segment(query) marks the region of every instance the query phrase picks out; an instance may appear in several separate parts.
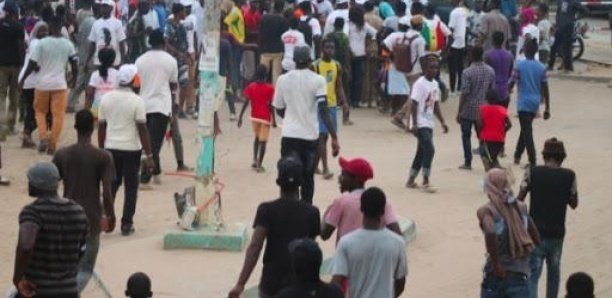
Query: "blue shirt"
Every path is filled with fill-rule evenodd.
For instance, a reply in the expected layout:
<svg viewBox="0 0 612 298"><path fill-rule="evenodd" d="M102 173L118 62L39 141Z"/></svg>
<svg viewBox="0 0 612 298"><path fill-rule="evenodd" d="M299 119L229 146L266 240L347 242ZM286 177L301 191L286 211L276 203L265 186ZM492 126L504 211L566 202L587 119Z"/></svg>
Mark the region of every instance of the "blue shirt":
<svg viewBox="0 0 612 298"><path fill-rule="evenodd" d="M512 75L511 81L517 83L518 92L517 109L520 112L528 112L537 113L540 105L542 83L547 82L546 70L543 64L538 61L532 59L528 59L517 62Z"/></svg>
<svg viewBox="0 0 612 298"><path fill-rule="evenodd" d="M159 23L159 28L163 28L162 29L166 27L167 13L165 6L163 4L159 5L155 4L154 8L157 14Z"/></svg>
<svg viewBox="0 0 612 298"><path fill-rule="evenodd" d="M381 1L379 5L379 13L382 19L384 20L389 17L391 16L395 16L395 13L391 5L388 3L384 1Z"/></svg>
<svg viewBox="0 0 612 298"><path fill-rule="evenodd" d="M501 13L509 19L513 18L517 15L518 11L516 1L512 0L502 0L500 9Z"/></svg>

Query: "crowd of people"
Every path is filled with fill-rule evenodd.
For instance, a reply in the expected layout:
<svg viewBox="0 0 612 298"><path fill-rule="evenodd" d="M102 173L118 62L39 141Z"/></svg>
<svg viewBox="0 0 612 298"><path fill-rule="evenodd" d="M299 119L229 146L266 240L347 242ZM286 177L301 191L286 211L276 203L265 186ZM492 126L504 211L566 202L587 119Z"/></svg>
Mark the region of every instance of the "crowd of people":
<svg viewBox="0 0 612 298"><path fill-rule="evenodd" d="M399 297L404 291L408 270L405 245L397 219L383 190L365 185L374 175L374 169L365 158L339 159L340 196L322 214L313 202L316 174L331 180L327 143L333 157L339 156L338 115L342 116L342 125L352 125L351 109L377 107L394 125L415 135L417 147L405 187L431 193L438 192L430 180L435 149L433 135L437 117L445 134L450 130L441 110L448 97L458 98L459 106L455 119L460 128L464 158L459 168L471 171L474 153L479 154L487 172L482 187L490 202L478 210L478 221L485 238L487 253L481 297L536 297L544 260L548 269L546 297L558 297L566 208L579 206L575 172L561 166L566 155L563 143L555 138L547 139L542 153L545 165L538 165L531 123L537 118L551 118L547 69L553 69L558 52L562 57L564 71L573 71L566 29L573 26L575 14L580 10L576 0L561 0L557 9L556 31L549 20L547 4L524 1L519 10L516 2L507 0L475 1L470 8L463 0L455 0L448 21L444 21L426 1L300 0L296 1L224 0L221 4L219 73L227 83L225 95L232 120L241 128L248 105L254 136L252 169L264 173L263 161L271 128L282 118L281 158L277 165L280 199L260 204L255 217L252 237L238 281L228 296L239 298L264 249L259 297ZM159 0L79 2L80 9L41 2L20 6L12 0L3 0L0 21L0 141L18 133L17 123L23 120L22 147L53 156L52 163L39 163L28 171L29 195L35 198L19 215L19 238L13 282L21 297L78 297L92 276L100 244L100 234L114 232L116 222L114 203L119 187L124 186L124 207L119 229L126 237L135 232L134 221L139 190L161 184L160 152L165 139L171 137L178 171L191 171L184 160L179 120L198 117L198 63L205 31L204 1L182 0L169 3ZM506 133L512 126L507 108L515 85L520 132L513 158L518 166L525 150L529 158L518 196L513 195L511 180L497 158L505 154ZM318 272L323 258L315 238L330 239L335 230L337 246L333 261L332 284L322 282ZM577 274L568 281L568 297L592 297L593 285L587 274ZM150 281L145 274L136 274L128 283L127 297L151 297ZM65 114L75 113L76 143L59 149ZM448 85L440 74L445 62L448 67ZM472 149L472 129L478 138L478 149ZM236 101L245 101L238 116L235 106ZM60 180L63 184L64 195L57 194ZM97 147L91 142L97 129ZM0 175L1 185L11 183ZM530 195L529 209L523 202ZM38 144L32 135L38 129ZM415 181L420 172L423 183Z"/></svg>

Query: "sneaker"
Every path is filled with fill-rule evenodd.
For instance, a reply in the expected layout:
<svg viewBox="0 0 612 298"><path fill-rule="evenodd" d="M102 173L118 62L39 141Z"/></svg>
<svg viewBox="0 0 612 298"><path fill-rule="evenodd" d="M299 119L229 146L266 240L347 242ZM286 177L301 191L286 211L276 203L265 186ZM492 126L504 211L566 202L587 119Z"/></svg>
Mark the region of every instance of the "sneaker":
<svg viewBox="0 0 612 298"><path fill-rule="evenodd" d="M391 121L392 124L401 129L406 129L406 127L405 123L400 120L396 118L392 118Z"/></svg>
<svg viewBox="0 0 612 298"><path fill-rule="evenodd" d="M7 178L3 176L0 176L0 186L9 186L10 184L10 180Z"/></svg>
<svg viewBox="0 0 612 298"><path fill-rule="evenodd" d="M22 141L22 143L21 148L26 149L32 149L36 148L36 145L34 141L33 141L31 137L24 137Z"/></svg>
<svg viewBox="0 0 612 298"><path fill-rule="evenodd" d="M49 147L49 140L47 139L42 139L44 140L40 140L38 147L38 152L42 154L43 153L47 152L47 151Z"/></svg>
<svg viewBox="0 0 612 298"><path fill-rule="evenodd" d="M152 177L153 183L158 185L162 184L161 175L153 175Z"/></svg>
<svg viewBox="0 0 612 298"><path fill-rule="evenodd" d="M463 170L472 170L472 167L469 165L462 165L458 167L458 169Z"/></svg>
<svg viewBox="0 0 612 298"><path fill-rule="evenodd" d="M192 172L193 170L194 169L183 164L177 167L177 172Z"/></svg>
<svg viewBox="0 0 612 298"><path fill-rule="evenodd" d="M236 121L237 117L236 119L236 114L233 113L229 115L231 116L229 118L231 122Z"/></svg>
<svg viewBox="0 0 612 298"><path fill-rule="evenodd" d="M135 228L131 224L129 225L125 225L121 227L121 232L122 236L128 236L132 235L135 231Z"/></svg>
<svg viewBox="0 0 612 298"><path fill-rule="evenodd" d="M265 172L265 168L262 166L258 166L260 167L257 167L254 169L256 173L263 173Z"/></svg>
<svg viewBox="0 0 612 298"><path fill-rule="evenodd" d="M333 178L334 174L328 171L324 171L322 175L324 180L329 180Z"/></svg>

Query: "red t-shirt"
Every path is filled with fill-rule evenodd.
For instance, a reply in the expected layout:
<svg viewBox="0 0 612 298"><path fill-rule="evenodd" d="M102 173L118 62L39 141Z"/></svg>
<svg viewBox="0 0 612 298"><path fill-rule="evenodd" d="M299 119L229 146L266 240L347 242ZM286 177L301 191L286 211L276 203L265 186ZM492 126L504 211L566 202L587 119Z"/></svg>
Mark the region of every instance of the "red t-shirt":
<svg viewBox="0 0 612 298"><path fill-rule="evenodd" d="M273 99L274 92L274 88L272 84L268 83L252 82L245 88L244 93L245 97L251 102L251 118L256 121L258 120L263 121L268 123L271 121L270 106Z"/></svg>
<svg viewBox="0 0 612 298"><path fill-rule="evenodd" d="M508 115L507 109L502 106L496 105L484 105L480 107L480 113L482 121L482 128L480 133L480 137L482 141L493 142L505 142L505 127L506 119Z"/></svg>
<svg viewBox="0 0 612 298"><path fill-rule="evenodd" d="M251 11L249 5L245 5L242 7L242 11L245 25L245 29L250 32L254 32L258 31L262 16L260 12L258 11Z"/></svg>

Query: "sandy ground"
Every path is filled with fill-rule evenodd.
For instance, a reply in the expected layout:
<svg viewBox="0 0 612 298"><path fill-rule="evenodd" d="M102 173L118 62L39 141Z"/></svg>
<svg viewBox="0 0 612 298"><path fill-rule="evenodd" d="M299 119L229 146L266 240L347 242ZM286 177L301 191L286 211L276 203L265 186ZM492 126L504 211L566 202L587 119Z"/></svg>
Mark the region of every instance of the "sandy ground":
<svg viewBox="0 0 612 298"><path fill-rule="evenodd" d="M452 98L441 107L452 131L444 136L438 127L435 132L436 154L433 167L432 183L439 188L439 193L432 195L406 189L404 185L408 169L415 150L416 139L397 130L374 110L361 109L352 113L356 126L340 128L342 155L350 157L361 156L368 158L375 167L375 178L370 184L384 188L398 214L415 219L417 226L417 238L408 248L410 273L405 297L478 297L485 253L484 242L477 224L476 209L487 200L481 191L482 166L476 158L473 172L461 172L456 167L463 162L459 127L454 121L458 99ZM562 280L574 271L587 271L595 278L597 297L612 297L612 218L608 212L612 207L612 190L603 187L610 181L605 169L610 169L612 154L610 89L602 84L552 80L552 119L546 122L539 120L535 122L535 136L538 152L546 138L556 136L565 141L569 157L565 165L578 173L581 207L567 214L567 233L562 264ZM236 281L245 253L205 251L163 251L162 246L163 231L176 227L172 194L192 184L189 179L165 176L163 185L152 191L141 191L135 222L137 232L127 239L116 232L102 237L102 245L96 269L115 297L122 297L126 279L132 272L143 271L152 276L155 297L224 297ZM227 185L223 198L225 221L251 224L258 203L276 198L275 163L279 156L280 130L273 131L264 165L269 170L264 174L256 174L250 169L251 153L251 131L249 125L239 129L225 119L222 124L223 134L217 143L217 168L219 176ZM11 137L3 146L5 168L1 171L13 180L12 186L0 189L0 281L0 289L5 289L11 281L19 209L29 201L26 190L25 170L35 162L51 159L31 151L19 150L19 138ZM337 183L316 178L315 204L323 210L338 193ZM194 121L182 121L187 160L193 165L197 146ZM175 166L171 145L165 143L162 158L165 171L173 171ZM71 118L65 125L62 143L69 144L75 140ZM508 135L509 153L516 143L519 122L514 118L515 127ZM324 242L323 246L325 257L333 253L334 242ZM91 285L84 297L99 297L98 289ZM257 284L261 268L259 264L248 285ZM122 196L117 198L117 215L121 214ZM513 167L517 177L523 175L518 167ZM339 169L334 160L332 169L337 173ZM504 159L503 164L509 164L511 159ZM227 119L225 109L221 114Z"/></svg>

